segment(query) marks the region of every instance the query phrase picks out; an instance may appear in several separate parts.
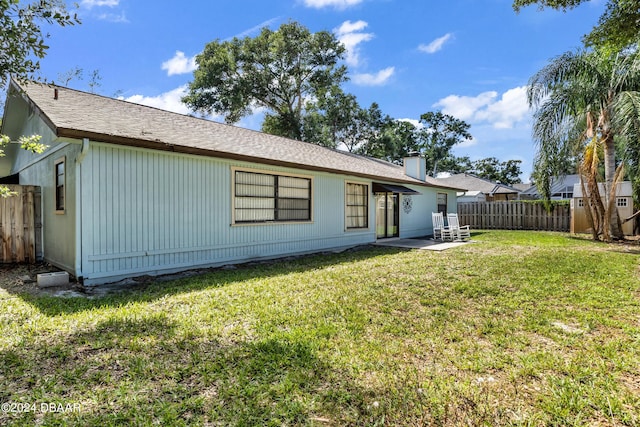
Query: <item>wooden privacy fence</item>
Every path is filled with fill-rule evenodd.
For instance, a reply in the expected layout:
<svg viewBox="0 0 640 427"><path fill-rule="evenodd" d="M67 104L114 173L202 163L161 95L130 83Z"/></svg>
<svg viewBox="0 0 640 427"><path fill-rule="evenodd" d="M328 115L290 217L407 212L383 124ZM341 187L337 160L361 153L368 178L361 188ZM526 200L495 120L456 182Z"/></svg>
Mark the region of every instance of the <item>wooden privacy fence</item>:
<svg viewBox="0 0 640 427"><path fill-rule="evenodd" d="M457 206L460 223L466 225L470 225L471 229L493 229L516 230L536 230L570 232L570 205L554 205L551 212L547 212L542 204L518 201L502 201L500 202L482 202L460 203Z"/></svg>
<svg viewBox="0 0 640 427"><path fill-rule="evenodd" d="M39 187L31 186L7 185L10 191L17 193L7 198L0 197L0 263L28 262L34 264L41 251L41 225L40 210L41 195Z"/></svg>

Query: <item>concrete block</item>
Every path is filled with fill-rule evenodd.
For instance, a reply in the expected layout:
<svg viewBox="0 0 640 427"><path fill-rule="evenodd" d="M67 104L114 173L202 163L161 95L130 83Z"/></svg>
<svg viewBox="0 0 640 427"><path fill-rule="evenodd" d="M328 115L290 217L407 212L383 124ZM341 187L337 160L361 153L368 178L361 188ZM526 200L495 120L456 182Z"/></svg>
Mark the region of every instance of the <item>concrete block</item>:
<svg viewBox="0 0 640 427"><path fill-rule="evenodd" d="M68 285L69 281L69 276L68 272L65 271L61 272L57 272L38 274L37 277L37 282L39 287L48 287L63 286Z"/></svg>

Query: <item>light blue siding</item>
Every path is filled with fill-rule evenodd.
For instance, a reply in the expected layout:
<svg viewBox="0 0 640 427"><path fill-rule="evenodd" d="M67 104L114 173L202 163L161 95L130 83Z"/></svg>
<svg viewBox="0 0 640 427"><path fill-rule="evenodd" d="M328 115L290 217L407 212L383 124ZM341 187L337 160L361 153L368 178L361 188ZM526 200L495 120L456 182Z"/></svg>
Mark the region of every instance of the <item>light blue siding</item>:
<svg viewBox="0 0 640 427"><path fill-rule="evenodd" d="M202 266L208 266L361 244L376 241L373 227L363 231L344 231L344 182L348 177L210 158L184 155L96 143L92 143L88 154L81 163L82 207L82 275L89 284L140 274L155 274ZM250 225L232 225L232 171L233 167L255 169L287 174L312 176L312 222ZM370 224L374 221L372 209Z"/></svg>
<svg viewBox="0 0 640 427"><path fill-rule="evenodd" d="M19 135L40 135L42 144L48 147L42 154L35 154L16 147L8 153L11 161L11 174L18 174L20 185L32 185L41 187L42 248L45 261L73 273L76 256L76 197L75 186L76 182L75 163L76 156L80 149L80 145L57 141L54 134L38 115L33 114L25 107L23 121L15 122L21 124L21 129L16 129L17 135L11 135L13 139L17 139ZM65 214L56 213L55 204L55 184L54 163L61 158L65 158Z"/></svg>
<svg viewBox="0 0 640 427"><path fill-rule="evenodd" d="M410 185L404 185L422 194L412 195L402 194L400 202L400 238L408 238L428 236L433 234L431 214L437 211L437 193L447 193L448 197L448 212L456 212L456 192L452 190ZM411 199L411 207L409 211L405 206L405 199Z"/></svg>
<svg viewBox="0 0 640 427"><path fill-rule="evenodd" d="M400 206L400 238L407 238L425 236L432 233L431 225L431 212L435 210L436 202L436 193L432 189L421 187L417 187L407 186L422 193L418 195L401 195ZM411 199L411 208L408 212L405 207L406 199Z"/></svg>

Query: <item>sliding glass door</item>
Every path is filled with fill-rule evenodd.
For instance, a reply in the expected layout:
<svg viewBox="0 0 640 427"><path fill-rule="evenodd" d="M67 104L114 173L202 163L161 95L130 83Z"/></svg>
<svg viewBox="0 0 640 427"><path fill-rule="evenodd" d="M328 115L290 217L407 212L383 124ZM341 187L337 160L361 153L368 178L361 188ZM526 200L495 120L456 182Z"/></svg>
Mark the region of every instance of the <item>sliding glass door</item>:
<svg viewBox="0 0 640 427"><path fill-rule="evenodd" d="M395 193L379 193L375 195L376 205L376 230L377 238L386 238L399 236L399 194Z"/></svg>

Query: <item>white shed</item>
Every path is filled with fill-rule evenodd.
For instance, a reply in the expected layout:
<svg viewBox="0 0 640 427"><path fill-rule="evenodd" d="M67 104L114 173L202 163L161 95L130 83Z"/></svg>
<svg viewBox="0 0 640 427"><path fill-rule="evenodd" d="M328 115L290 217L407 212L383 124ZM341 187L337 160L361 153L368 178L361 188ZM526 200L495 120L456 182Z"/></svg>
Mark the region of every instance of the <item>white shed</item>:
<svg viewBox="0 0 640 427"><path fill-rule="evenodd" d="M588 233L590 229L585 211L587 199L583 197L581 185L578 183L573 186L573 197L571 200L571 233ZM631 182L625 181L618 184L616 191L616 205L619 215L622 220L629 217L633 214L633 194ZM622 224L622 230L625 235L633 235L633 220ZM604 197L604 185L599 183L599 190L602 197Z"/></svg>

